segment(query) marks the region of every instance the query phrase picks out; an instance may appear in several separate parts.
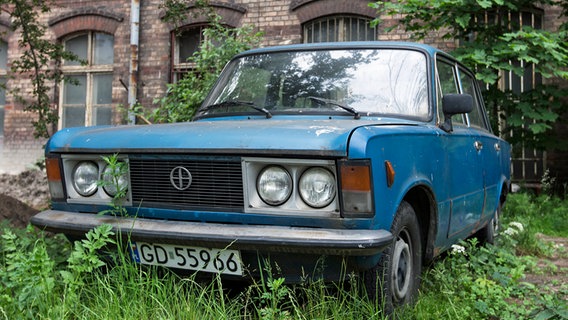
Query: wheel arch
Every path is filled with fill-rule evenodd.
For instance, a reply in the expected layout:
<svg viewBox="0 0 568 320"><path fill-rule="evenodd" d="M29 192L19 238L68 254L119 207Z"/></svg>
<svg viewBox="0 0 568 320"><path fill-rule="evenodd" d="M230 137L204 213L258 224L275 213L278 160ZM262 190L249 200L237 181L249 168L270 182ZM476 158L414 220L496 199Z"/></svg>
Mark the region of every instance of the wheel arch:
<svg viewBox="0 0 568 320"><path fill-rule="evenodd" d="M501 205L505 205L504 204L510 191L511 185L510 181L508 180L503 180L503 182L501 184L501 189L499 195L499 200Z"/></svg>
<svg viewBox="0 0 568 320"><path fill-rule="evenodd" d="M438 217L435 197L430 188L424 185L417 185L410 189L403 198L403 200L410 204L414 210L418 220L421 237L423 257L422 263L425 264L433 260L434 256L434 241L437 233Z"/></svg>

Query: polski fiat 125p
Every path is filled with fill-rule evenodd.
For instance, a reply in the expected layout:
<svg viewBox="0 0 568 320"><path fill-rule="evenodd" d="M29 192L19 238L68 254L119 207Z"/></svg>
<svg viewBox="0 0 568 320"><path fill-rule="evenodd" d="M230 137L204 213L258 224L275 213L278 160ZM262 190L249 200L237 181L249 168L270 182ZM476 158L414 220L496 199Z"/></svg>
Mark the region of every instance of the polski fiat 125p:
<svg viewBox="0 0 568 320"><path fill-rule="evenodd" d="M339 43L283 46L247 51L232 58L191 122L160 125L70 128L57 132L48 142L45 156L53 208L35 215L32 224L76 239L98 225L109 224L129 239L130 255L138 263L220 274L230 278L257 277L269 264L290 282L314 275L332 280L352 271L361 274L370 292L378 292L391 307L410 301L417 292L422 265L460 240L475 235L484 241L492 242L510 181L510 144L492 134L479 87L473 73L450 56L430 46L408 43L380 42ZM107 209L119 190L123 190L122 214L96 214ZM116 154L126 170L118 174L102 157Z"/></svg>

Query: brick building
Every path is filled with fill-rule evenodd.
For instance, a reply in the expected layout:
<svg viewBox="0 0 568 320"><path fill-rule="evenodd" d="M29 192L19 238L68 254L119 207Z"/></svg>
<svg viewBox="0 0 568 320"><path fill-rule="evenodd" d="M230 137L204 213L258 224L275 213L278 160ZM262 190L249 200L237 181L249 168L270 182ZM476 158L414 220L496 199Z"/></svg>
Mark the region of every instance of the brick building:
<svg viewBox="0 0 568 320"><path fill-rule="evenodd" d="M55 131L74 126L126 123L127 117L123 109L132 101L139 101L144 107L152 107L155 99L164 95L167 83L174 82L188 67L185 60L196 48L202 36L201 31L207 21L201 16L192 17L177 27L163 21L164 11L159 7L163 0L100 0L96 2L81 0L55 0L50 13L37 16L39 20L48 26L47 37L64 44L66 48L88 61L87 65L61 61L61 70L68 76L75 80L75 84L63 83L52 85L53 108L57 108L60 119ZM383 31L394 23L387 16L375 30L367 24L376 17L376 12L370 8L366 0L212 0L210 4L228 26L252 25L264 33L263 46L267 46L308 42L357 40L407 40L406 34L400 29L387 34ZM25 93L32 86L28 77L9 78L8 71L11 61L19 56L18 43L21 34L9 32L10 21L4 12L0 17L0 57L0 81L6 81L8 92L0 94L0 173L20 171L40 157L45 140L34 140L31 121L34 117L15 102L9 91L16 88ZM547 165L545 153L525 153L516 171L536 179ZM549 30L557 29L559 9L547 7L519 14L519 19L536 21ZM435 37L425 41L443 50L451 49L457 45L454 41L444 42ZM554 165L568 168L568 163L562 163L567 157L549 157ZM133 38L137 40L137 45L132 45ZM198 10L190 5L190 10Z"/></svg>

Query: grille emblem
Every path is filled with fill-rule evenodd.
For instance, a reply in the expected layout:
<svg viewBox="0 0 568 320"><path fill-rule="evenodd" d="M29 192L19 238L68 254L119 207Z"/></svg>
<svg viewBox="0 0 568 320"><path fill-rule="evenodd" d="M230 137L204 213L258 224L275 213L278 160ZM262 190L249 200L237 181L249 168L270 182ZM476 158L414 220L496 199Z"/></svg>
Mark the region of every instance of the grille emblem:
<svg viewBox="0 0 568 320"><path fill-rule="evenodd" d="M192 176L189 170L182 166L176 166L170 173L170 181L173 187L176 189L181 191L185 190L189 188L192 182Z"/></svg>

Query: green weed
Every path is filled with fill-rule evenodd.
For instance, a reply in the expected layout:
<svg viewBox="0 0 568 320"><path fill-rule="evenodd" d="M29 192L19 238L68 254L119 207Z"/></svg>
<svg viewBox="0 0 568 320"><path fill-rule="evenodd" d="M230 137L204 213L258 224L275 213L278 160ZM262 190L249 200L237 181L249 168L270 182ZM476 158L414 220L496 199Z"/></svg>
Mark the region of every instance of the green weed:
<svg viewBox="0 0 568 320"><path fill-rule="evenodd" d="M258 281L240 288L229 287L216 275L202 282L194 276L182 277L170 271L131 263L125 250L121 235L114 234L110 226L102 226L89 232L84 240L78 241L71 246L59 236L48 237L30 227L24 230L14 230L5 228L0 238L0 319L33 319L40 318L63 319L290 319L385 319L380 303L369 300L362 289L360 278L354 274L345 275L345 281L330 284L319 280L306 281L293 285L287 285L284 278L273 277L271 271ZM401 319L568 319L566 303L568 285L559 280L537 286L527 281L526 274L552 274L565 271L550 265L537 264L537 259L523 254L535 251L535 243L542 241L534 233L557 229L549 222L563 223L550 215L565 215L567 203L559 199L517 195L511 195L511 207L505 210L504 225L495 245L480 246L475 239L456 244L445 257L438 260L424 272L421 292L417 304L396 310L390 318ZM564 249L550 245L545 245L546 250L540 248L539 255L557 255Z"/></svg>

